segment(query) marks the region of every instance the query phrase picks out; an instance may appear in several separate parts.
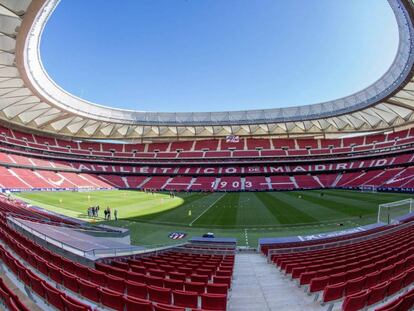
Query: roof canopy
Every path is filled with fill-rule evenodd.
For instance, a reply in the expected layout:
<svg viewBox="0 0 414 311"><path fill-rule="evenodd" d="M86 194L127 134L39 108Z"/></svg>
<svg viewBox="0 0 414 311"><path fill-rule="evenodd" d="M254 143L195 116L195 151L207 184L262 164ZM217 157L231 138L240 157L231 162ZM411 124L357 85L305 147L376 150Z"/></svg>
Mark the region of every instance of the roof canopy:
<svg viewBox="0 0 414 311"><path fill-rule="evenodd" d="M104 139L118 139L191 138L232 135L250 135L254 136L273 135L327 134L357 131L373 131L384 130L407 124L414 120L414 81L413 68L414 60L413 15L414 9L411 0L389 0L399 27L399 46L397 56L387 72L373 84L362 91L343 98L318 104L276 109L196 113L192 112L181 113L145 112L116 109L98 105L79 98L60 88L47 74L42 65L39 51L41 36L48 19L58 4L60 0L0 0L0 120L31 130L82 138Z"/></svg>

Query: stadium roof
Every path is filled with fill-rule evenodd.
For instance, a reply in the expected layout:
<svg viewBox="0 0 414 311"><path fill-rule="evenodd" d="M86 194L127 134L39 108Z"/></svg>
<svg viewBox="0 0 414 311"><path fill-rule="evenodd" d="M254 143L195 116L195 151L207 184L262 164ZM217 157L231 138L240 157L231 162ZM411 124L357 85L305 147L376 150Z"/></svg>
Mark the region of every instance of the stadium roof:
<svg viewBox="0 0 414 311"><path fill-rule="evenodd" d="M191 112L179 113L130 111L97 105L77 97L60 88L48 75L42 65L39 49L42 33L48 19L58 4L60 0L0 0L0 118L7 123L27 130L81 138L100 139L135 139L190 138L235 135L245 136L284 135L316 135L387 130L406 125L414 120L414 51L413 20L414 8L412 0L389 0L397 20L399 31L399 44L397 56L387 72L372 85L361 91L343 98L323 103L285 108L257 110L213 112Z"/></svg>

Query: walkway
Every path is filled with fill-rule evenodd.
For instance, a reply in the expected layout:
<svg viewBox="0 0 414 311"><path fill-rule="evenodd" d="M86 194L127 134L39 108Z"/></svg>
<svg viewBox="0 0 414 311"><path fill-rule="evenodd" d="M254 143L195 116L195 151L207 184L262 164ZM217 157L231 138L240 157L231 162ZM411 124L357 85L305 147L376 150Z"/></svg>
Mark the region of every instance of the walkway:
<svg viewBox="0 0 414 311"><path fill-rule="evenodd" d="M313 297L308 296L303 290L296 285L296 283L284 278L284 277L275 266L267 263L266 259L263 255L255 253L236 254L233 278L232 290L230 294L229 307L229 311L291 311L299 311L326 310L327 306L323 307L318 303L313 301Z"/></svg>

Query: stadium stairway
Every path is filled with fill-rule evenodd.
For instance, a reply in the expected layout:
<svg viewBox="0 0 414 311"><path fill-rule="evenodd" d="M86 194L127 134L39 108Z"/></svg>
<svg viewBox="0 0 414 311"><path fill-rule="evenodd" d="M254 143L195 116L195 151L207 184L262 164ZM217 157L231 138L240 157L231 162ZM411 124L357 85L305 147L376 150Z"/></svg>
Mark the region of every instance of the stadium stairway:
<svg viewBox="0 0 414 311"><path fill-rule="evenodd" d="M301 311L305 310L310 311L317 310L319 311L327 309L321 307L311 296L307 296L295 283L287 281L285 276L278 271L274 265L268 264L265 256L257 253L241 253L236 255L233 277L232 289L229 297L228 310L233 311L269 311L278 310Z"/></svg>

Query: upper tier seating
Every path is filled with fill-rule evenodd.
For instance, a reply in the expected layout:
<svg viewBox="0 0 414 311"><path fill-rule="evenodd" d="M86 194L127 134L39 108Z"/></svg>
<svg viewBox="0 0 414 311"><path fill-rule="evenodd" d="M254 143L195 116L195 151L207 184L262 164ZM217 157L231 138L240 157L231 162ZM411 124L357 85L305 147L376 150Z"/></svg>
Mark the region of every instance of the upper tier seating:
<svg viewBox="0 0 414 311"><path fill-rule="evenodd" d="M22 146L26 148L33 148L33 152L54 152L62 155L81 156L92 156L110 158L114 157L129 158L163 159L194 158L224 158L237 157L241 158L256 157L284 157L289 156L298 157L315 156L373 151L378 149L414 143L414 129L404 130L387 134L378 134L338 139L315 139L311 137L301 138L240 138L238 142L227 142L225 138L215 139L162 142L125 144L94 142L76 142L30 134L0 127L0 140L14 146Z"/></svg>

